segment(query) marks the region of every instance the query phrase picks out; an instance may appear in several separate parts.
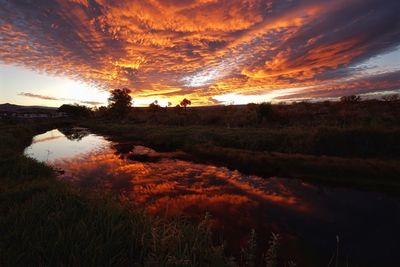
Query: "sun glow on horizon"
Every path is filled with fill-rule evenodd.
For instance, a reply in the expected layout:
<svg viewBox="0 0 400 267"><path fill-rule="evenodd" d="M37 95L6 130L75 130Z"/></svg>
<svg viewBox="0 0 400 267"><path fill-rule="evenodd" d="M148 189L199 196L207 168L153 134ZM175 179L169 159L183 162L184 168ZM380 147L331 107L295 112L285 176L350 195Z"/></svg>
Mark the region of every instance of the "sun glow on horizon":
<svg viewBox="0 0 400 267"><path fill-rule="evenodd" d="M94 86L81 81L71 79L67 77L45 74L47 73L38 73L20 66L6 65L0 64L1 81L0 86L0 102L6 102L23 105L38 105L58 107L64 104L72 104L74 103L92 106L106 105L109 93Z"/></svg>
<svg viewBox="0 0 400 267"><path fill-rule="evenodd" d="M234 93L215 96L213 98L222 104L227 105L241 105L251 103L273 102L272 103L278 102L282 102L282 100L275 100L275 98L283 96L289 96L292 94L304 91L310 87L301 87L299 88L294 88L278 90L272 90L268 93L256 95L250 95L238 94Z"/></svg>

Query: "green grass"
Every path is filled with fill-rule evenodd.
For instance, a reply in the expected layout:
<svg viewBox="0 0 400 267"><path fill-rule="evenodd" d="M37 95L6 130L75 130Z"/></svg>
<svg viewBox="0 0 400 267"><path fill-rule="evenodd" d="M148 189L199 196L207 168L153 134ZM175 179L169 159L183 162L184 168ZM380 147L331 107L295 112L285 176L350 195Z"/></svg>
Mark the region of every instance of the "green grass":
<svg viewBox="0 0 400 267"><path fill-rule="evenodd" d="M261 152L211 146L195 146L189 151L197 158L221 164L247 173L256 174L267 177L274 176L300 178L307 180L326 183L333 185L343 185L360 187L375 190L380 190L396 192L400 192L400 162L396 160L387 160L367 159L345 158L296 154L290 154L275 152Z"/></svg>
<svg viewBox="0 0 400 267"><path fill-rule="evenodd" d="M134 107L130 111L125 113L125 120L129 121L136 124L149 123L158 125L181 126L195 126L251 128L271 128L302 127L313 128L322 126L331 128L368 127L387 129L395 128L400 126L400 100L390 101L366 100L354 103L334 102L308 102L285 104L275 104L271 105L265 104L258 105L252 104L239 106L235 105L223 106L199 107L190 107L186 109L178 109L173 107L165 108L152 108ZM110 111L109 113L105 107L92 113L93 116L102 119L112 119L114 114Z"/></svg>
<svg viewBox="0 0 400 267"><path fill-rule="evenodd" d="M9 189L7 193L2 194L2 201L1 211L4 216L1 220L1 228L4 233L1 238L1 258L2 266L28 266L32 264L36 265L53 266L59 265L72 266L220 266L226 266L229 262L223 254L223 247L213 246L208 228L204 226L197 227L182 220L163 221L156 219L134 210L127 205L123 206L108 198L102 198L98 196L83 197L82 192L70 190L65 185L56 185L45 182L32 182Z"/></svg>
<svg viewBox="0 0 400 267"><path fill-rule="evenodd" d="M22 125L0 125L0 236L0 266L189 266L231 266L237 264L225 254L223 246L213 243L206 219L197 226L181 218L167 220L152 217L102 192L86 191L61 182L56 179L52 169L45 165L22 155L22 151L31 141L33 135L61 126L53 123ZM167 150L182 149L190 154L190 159L211 162L248 172L267 176L276 175L309 179L338 184L348 184L366 187L399 190L400 165L396 156L378 159L358 149L364 148L363 141L345 157L321 156L315 151L306 153L310 144L317 144L318 136L332 136L333 142L330 146L344 149L366 132L364 140L371 143L370 135L375 136L375 130L371 129L313 130L309 132L301 128L274 129L258 128L230 128L193 126L187 127L102 123L95 121L79 122L96 132L107 134L116 139L143 142L158 149ZM250 239L248 248L244 250L245 254L239 262L243 266L254 261L254 246ZM267 266L276 266L276 245L271 245L264 260ZM398 136L396 130L378 131L387 146L395 139L387 136ZM356 158L357 153L361 153L366 158ZM319 147L329 146L324 140ZM374 143L367 151L373 151Z"/></svg>
<svg viewBox="0 0 400 267"><path fill-rule="evenodd" d="M119 139L136 140L141 140L161 150L171 150L196 145L209 144L222 147L233 148L255 151L261 151L304 154L346 157L375 158L389 158L393 159L400 158L400 129L350 128L306 128L293 128L289 127L283 128L234 128L199 126L183 126L179 127L173 126L126 123L115 123L92 120L79 123L95 131L105 134L109 134Z"/></svg>
<svg viewBox="0 0 400 267"><path fill-rule="evenodd" d="M147 215L143 212L133 208L128 204L124 204L103 193L85 191L60 182L55 177L52 169L43 164L27 158L22 155L23 148L28 144L34 134L55 127L49 123L40 125L16 126L1 126L0 138L1 142L0 155L0 211L2 215L0 219L0 266L229 266L233 264L232 260L225 256L223 248L212 243L210 230L206 221L196 226L180 218L161 220Z"/></svg>

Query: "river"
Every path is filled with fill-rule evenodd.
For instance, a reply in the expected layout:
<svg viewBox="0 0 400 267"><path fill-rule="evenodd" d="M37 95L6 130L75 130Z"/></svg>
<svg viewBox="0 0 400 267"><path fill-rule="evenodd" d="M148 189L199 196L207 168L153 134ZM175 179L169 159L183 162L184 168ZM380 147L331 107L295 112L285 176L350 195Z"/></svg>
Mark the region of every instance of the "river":
<svg viewBox="0 0 400 267"><path fill-rule="evenodd" d="M202 220L207 212L211 217L210 221L216 239L225 239L227 249L235 255L239 255L241 247L245 244L251 230L255 229L259 248L265 248L272 232L280 234L280 255L297 262L299 266L327 266L338 246L341 262L350 266L400 266L400 259L394 255L399 252L400 222L400 198L380 192L363 191L352 188L334 187L309 183L298 179L288 179L281 177L262 177L243 174L236 170L231 170L224 167L178 159L175 153L159 152L134 142L130 143L122 143L113 141L80 128L55 129L34 137L31 145L25 149L25 154L40 161L48 163L60 171L59 179L67 181L84 188L105 190L116 196L122 201L127 201L144 209L149 213L160 217L183 216L194 222Z"/></svg>

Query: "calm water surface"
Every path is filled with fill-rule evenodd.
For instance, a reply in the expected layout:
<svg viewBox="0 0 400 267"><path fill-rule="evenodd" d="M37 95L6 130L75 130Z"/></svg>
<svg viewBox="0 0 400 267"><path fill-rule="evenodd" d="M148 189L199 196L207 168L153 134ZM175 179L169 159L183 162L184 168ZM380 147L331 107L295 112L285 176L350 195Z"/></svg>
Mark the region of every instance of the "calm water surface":
<svg viewBox="0 0 400 267"><path fill-rule="evenodd" d="M163 217L182 215L194 221L200 221L208 211L211 215L214 233L222 236L227 242L227 248L236 254L245 242L251 230L255 228L261 247L266 245L271 232L279 233L282 237L281 246L282 254L308 266L328 266L329 261L336 248L336 235L340 241L339 245L341 258L351 266L400 266L400 260L397 254L400 249L400 202L398 198L381 193L359 191L354 189L334 188L307 183L301 180L272 177L266 178L245 174L222 167L175 159L173 153L161 153L140 145L119 143L108 140L101 136L91 134L84 129L56 129L34 137L32 145L25 149L25 154L63 170L64 174L59 177L86 188L104 188L145 209L150 213Z"/></svg>

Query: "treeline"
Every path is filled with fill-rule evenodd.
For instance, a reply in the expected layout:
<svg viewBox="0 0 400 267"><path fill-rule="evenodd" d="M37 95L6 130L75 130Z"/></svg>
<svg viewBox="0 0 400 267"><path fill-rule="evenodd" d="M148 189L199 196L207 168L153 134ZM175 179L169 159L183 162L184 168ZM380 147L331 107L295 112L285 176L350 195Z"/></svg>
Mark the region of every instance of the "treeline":
<svg viewBox="0 0 400 267"><path fill-rule="evenodd" d="M133 107L129 89L116 89L111 92L108 105L91 109L85 106L77 105L63 105L58 110L66 113L73 118L94 118L102 120L119 120L127 122L142 124L157 124L177 126L186 126L195 125L229 127L266 127L270 128L293 127L335 127L339 128L358 127L375 127L396 128L400 126L400 99L398 95L384 96L380 99L368 100L362 100L360 96L353 95L341 97L340 101L306 102L272 104L268 103L240 105L198 107L186 108L192 102L185 98L179 105L162 107L156 100L147 107Z"/></svg>
<svg viewBox="0 0 400 267"><path fill-rule="evenodd" d="M368 100L354 103L338 102L326 102L312 103L306 102L287 104L272 104L268 103L254 104L250 104L243 106L233 106L197 107L184 110L180 108L160 108L156 110L144 108L134 108L126 115L125 120L135 123L159 124L177 126L193 126L197 125L206 126L235 128L262 127L270 128L305 127L319 127L323 126L328 127L342 128L357 127L380 127L391 128L400 126L400 101L386 102L375 100ZM105 118L101 113L99 118Z"/></svg>

